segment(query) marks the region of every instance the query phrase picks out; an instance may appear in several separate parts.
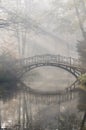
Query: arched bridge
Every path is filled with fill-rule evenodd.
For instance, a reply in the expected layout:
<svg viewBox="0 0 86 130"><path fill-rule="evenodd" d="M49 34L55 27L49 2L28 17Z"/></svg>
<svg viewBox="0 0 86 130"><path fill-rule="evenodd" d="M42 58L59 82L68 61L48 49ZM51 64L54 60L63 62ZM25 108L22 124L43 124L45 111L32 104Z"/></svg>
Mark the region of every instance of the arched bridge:
<svg viewBox="0 0 86 130"><path fill-rule="evenodd" d="M59 104L69 102L72 100L76 99L78 97L77 93L79 89L78 88L79 85L78 76L86 72L86 69L82 68L82 65L78 59L70 58L72 57L66 57L58 55L51 55L47 54L49 55L40 55L27 58L23 59L16 60L11 62L7 61L9 63L7 64L4 63L4 66L15 76L17 80L20 85L17 84L19 91L22 92L23 90L23 94L24 95L20 94L19 99L19 115L18 126L21 126L21 122L23 121L19 121L21 116L21 108L23 108L22 111L25 114L23 114L25 124L25 126L27 122L25 122L26 121L32 120L32 117L33 113L31 116L32 108L32 104L38 105L37 106L38 112L40 111L40 107L44 104L44 105L48 105ZM52 66L61 68L69 72L74 75L77 79L71 86L69 86L63 90L61 91L46 92L38 91L34 89L33 89L25 84L23 83L21 78L24 74L25 73L31 70L42 66ZM23 103L21 103L21 98L22 96ZM29 117L28 113L30 113L30 118L27 117ZM28 108L28 103L30 107ZM32 123L31 121L30 125Z"/></svg>
<svg viewBox="0 0 86 130"><path fill-rule="evenodd" d="M45 66L52 66L61 68L71 73L72 74L78 79L78 76L86 72L86 69L84 68L82 68L82 66L81 62L77 59L69 57L59 56L61 55L55 55L47 54L45 55L39 55L35 56L22 59L16 60L12 62L9 62L10 67L8 67L11 71L12 72L14 73L12 74L16 74L18 79L20 80L18 81L21 81L21 77L27 72L38 67ZM21 85L23 90L24 91L25 91L31 94L31 95L35 95L36 97L45 96L43 97L51 96L52 96L52 95L57 97L58 95L61 103L62 102L70 100L75 98L75 93L78 89L77 88L79 82L78 81L77 79L72 85L67 87L67 88L62 91L56 92L43 92L45 93L35 90L33 90L29 87L23 84Z"/></svg>
<svg viewBox="0 0 86 130"><path fill-rule="evenodd" d="M61 68L69 72L75 76L76 78L83 73L85 73L86 71L86 70L82 68L81 61L80 63L79 59L77 59L69 57L65 57L60 55L55 55L48 54L44 55L39 55L35 56L22 59L18 60L16 60L14 64L16 64L16 67L19 69L16 69L18 77L22 77L24 74L25 73L29 71L38 67L45 66L52 66Z"/></svg>

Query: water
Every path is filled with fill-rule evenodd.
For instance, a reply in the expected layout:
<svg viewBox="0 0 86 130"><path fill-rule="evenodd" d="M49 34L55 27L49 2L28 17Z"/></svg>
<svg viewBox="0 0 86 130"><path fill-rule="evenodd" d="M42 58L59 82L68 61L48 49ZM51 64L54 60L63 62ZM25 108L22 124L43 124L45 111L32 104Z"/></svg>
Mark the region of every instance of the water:
<svg viewBox="0 0 86 130"><path fill-rule="evenodd" d="M32 88L35 89L42 91L49 91L47 90L51 91L62 90L71 85L76 79L73 75L66 71L57 67L41 67L36 69L35 69L25 74L24 78L24 82Z"/></svg>

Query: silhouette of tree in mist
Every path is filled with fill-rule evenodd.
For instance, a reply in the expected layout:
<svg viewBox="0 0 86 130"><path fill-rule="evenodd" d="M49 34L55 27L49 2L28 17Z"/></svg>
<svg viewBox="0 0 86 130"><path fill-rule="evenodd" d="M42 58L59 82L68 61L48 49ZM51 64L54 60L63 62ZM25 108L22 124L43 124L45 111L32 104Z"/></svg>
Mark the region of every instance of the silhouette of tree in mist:
<svg viewBox="0 0 86 130"><path fill-rule="evenodd" d="M11 67L9 65L9 61L10 63L12 59L13 60L11 56L6 54L2 54L0 57L0 99L5 101L12 98L14 95L15 94L16 94L18 89L17 88L17 81L14 75L12 74L11 73L9 69L7 68Z"/></svg>
<svg viewBox="0 0 86 130"><path fill-rule="evenodd" d="M74 1L74 3L77 16L78 19L81 32L82 32L83 40L79 41L78 42L77 46L77 50L79 54L81 63L82 63L82 66L83 68L86 67L86 34L82 20L80 16L79 8L78 7L75 0ZM86 75L82 75L80 78L80 85L79 100L79 105L78 106L81 111L85 112L84 115L81 126L80 130L83 130L84 128L85 123L86 119ZM86 14L85 2L86 1L82 0L82 3L83 7L82 7L85 14Z"/></svg>

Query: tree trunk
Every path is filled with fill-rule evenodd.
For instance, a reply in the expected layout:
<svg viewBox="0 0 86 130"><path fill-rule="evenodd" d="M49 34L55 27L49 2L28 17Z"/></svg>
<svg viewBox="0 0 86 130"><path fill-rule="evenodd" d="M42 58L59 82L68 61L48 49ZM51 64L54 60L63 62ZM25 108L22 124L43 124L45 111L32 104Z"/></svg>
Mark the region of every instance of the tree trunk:
<svg viewBox="0 0 86 130"><path fill-rule="evenodd" d="M86 111L85 113L82 121L80 130L83 130L85 124L86 118Z"/></svg>

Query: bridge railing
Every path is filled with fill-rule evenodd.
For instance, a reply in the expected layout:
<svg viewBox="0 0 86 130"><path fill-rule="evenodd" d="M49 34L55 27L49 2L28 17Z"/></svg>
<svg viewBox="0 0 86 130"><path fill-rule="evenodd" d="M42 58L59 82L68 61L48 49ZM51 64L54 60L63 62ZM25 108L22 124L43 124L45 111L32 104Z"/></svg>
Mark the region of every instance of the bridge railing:
<svg viewBox="0 0 86 130"><path fill-rule="evenodd" d="M80 61L77 59L69 57L67 57L59 55L41 55L37 56L31 57L21 60L20 61L22 65L24 64L25 65L29 64L28 65L39 63L56 63L61 64L61 63L69 65L74 66L80 67L81 65Z"/></svg>
<svg viewBox="0 0 86 130"><path fill-rule="evenodd" d="M48 54L44 55L39 55L35 56L22 59L15 60L11 61L10 62L9 60L10 66L12 61L12 66L16 66L15 65L18 67L26 66L34 64L36 64L41 63L39 64L43 63L47 63L45 64L52 63L53 64L54 63L67 65L75 67L80 67L78 68L82 67L82 64L79 59L71 58L72 57L67 57L59 55L53 55Z"/></svg>
<svg viewBox="0 0 86 130"><path fill-rule="evenodd" d="M59 61L58 59L59 63L63 63L67 64L71 66L76 66L80 67L81 65L80 61L78 60L80 59L76 59L74 58L61 56L59 54Z"/></svg>

